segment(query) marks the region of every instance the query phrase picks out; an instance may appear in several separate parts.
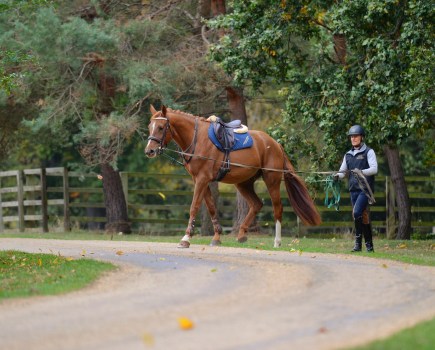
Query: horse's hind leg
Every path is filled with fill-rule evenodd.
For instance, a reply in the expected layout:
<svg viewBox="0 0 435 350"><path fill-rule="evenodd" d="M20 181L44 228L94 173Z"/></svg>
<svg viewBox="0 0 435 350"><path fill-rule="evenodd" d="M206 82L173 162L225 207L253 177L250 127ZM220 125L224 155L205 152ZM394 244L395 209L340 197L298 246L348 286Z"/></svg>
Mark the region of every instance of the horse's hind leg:
<svg viewBox="0 0 435 350"><path fill-rule="evenodd" d="M244 197L248 204L249 210L245 218L240 226L239 231L237 238L238 242L242 243L247 241L247 232L251 223L252 223L255 218L256 214L262 209L263 203L257 195L254 190L254 184L255 180L249 180L249 181L235 185L239 192Z"/></svg>
<svg viewBox="0 0 435 350"><path fill-rule="evenodd" d="M268 172L263 174L263 178L268 189L271 199L273 207L274 212L275 224L275 233L274 248L277 248L281 246L281 226L283 210L283 207L280 194L280 186L282 177L281 173L276 173Z"/></svg>
<svg viewBox="0 0 435 350"><path fill-rule="evenodd" d="M217 246L221 244L220 237L221 232L222 234L222 228L218 220L218 218L216 206L211 190L209 186L207 186L206 193L205 191L204 198L205 202L209 213L210 215L214 230L214 235L210 244L212 246Z"/></svg>

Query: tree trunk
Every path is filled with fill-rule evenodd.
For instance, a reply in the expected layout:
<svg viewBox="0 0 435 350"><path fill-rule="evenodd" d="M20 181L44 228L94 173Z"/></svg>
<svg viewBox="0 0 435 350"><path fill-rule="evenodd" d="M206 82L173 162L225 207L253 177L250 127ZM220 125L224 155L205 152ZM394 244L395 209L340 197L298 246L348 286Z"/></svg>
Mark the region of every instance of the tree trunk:
<svg viewBox="0 0 435 350"><path fill-rule="evenodd" d="M245 105L245 101L242 90L231 87L226 87L228 104L231 114L231 120L240 119L243 124L247 125L247 117ZM233 223L232 232L237 233L248 212L249 208L247 203L237 190L236 213L233 219ZM248 232L255 233L260 233L260 228L256 219L254 219L249 228Z"/></svg>
<svg viewBox="0 0 435 350"><path fill-rule="evenodd" d="M346 37L342 34L334 34L333 36L334 50L336 54L338 61L341 65L346 65L347 52L347 48Z"/></svg>
<svg viewBox="0 0 435 350"><path fill-rule="evenodd" d="M410 239L412 230L411 223L411 207L406 183L398 149L396 146L388 144L383 149L387 159L393 185L398 211L398 227L396 237L397 240Z"/></svg>
<svg viewBox="0 0 435 350"><path fill-rule="evenodd" d="M106 220L107 218L106 229L107 232L114 232L131 233L131 227L128 221L127 207L124 194L123 192L121 179L118 171L115 171L111 165L107 164L102 164L101 167L104 197L106 210Z"/></svg>
<svg viewBox="0 0 435 350"><path fill-rule="evenodd" d="M246 112L245 101L242 90L231 86L226 87L228 105L231 113L231 120L240 119L243 124L247 125L247 116ZM239 231L240 226L248 211L248 206L245 200L237 190L237 199L236 214L234 217L232 231L234 233ZM226 14L226 0L211 0L211 6L212 16L215 17L219 15ZM259 232L260 229L255 218L249 229L249 232ZM220 38L225 34L222 30L218 34Z"/></svg>

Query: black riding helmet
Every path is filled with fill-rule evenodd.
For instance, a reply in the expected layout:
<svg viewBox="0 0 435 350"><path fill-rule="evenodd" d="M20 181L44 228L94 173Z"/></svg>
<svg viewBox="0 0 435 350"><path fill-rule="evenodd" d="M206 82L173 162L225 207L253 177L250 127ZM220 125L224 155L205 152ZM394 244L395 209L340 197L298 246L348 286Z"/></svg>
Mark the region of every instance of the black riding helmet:
<svg viewBox="0 0 435 350"><path fill-rule="evenodd" d="M356 135L360 135L365 136L365 132L364 128L359 125L353 125L349 130L347 135L349 136Z"/></svg>

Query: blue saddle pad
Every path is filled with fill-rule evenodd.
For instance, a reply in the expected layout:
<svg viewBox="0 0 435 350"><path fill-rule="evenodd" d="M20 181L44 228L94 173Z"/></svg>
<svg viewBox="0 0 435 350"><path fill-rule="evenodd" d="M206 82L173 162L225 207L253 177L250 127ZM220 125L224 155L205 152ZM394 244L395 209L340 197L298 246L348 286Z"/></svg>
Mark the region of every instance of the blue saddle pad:
<svg viewBox="0 0 435 350"><path fill-rule="evenodd" d="M235 143L233 147L232 147L230 151L234 151L246 148L250 148L253 144L253 140L248 131L247 133L241 134L234 133ZM208 134L209 138L212 142L220 151L224 152L224 150L221 145L216 136L214 131L213 124L211 123L208 130Z"/></svg>

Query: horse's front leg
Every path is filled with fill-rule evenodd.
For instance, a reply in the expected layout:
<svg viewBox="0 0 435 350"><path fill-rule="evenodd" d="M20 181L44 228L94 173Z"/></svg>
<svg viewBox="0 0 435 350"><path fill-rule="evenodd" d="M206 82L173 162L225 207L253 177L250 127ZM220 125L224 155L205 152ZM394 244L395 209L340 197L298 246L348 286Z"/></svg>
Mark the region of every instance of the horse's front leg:
<svg viewBox="0 0 435 350"><path fill-rule="evenodd" d="M210 244L210 246L217 246L221 245L220 236L222 232L222 228L218 220L218 212L217 210L215 201L213 197L212 192L209 185L208 185L204 195L205 204L206 204L208 211L210 215L213 226L214 231L214 235Z"/></svg>
<svg viewBox="0 0 435 350"><path fill-rule="evenodd" d="M208 182L204 181L195 181L194 193L190 209L190 215L188 225L184 235L180 242L178 246L180 248L190 248L190 240L194 232L195 221L196 215L200 207L205 192L208 187Z"/></svg>

